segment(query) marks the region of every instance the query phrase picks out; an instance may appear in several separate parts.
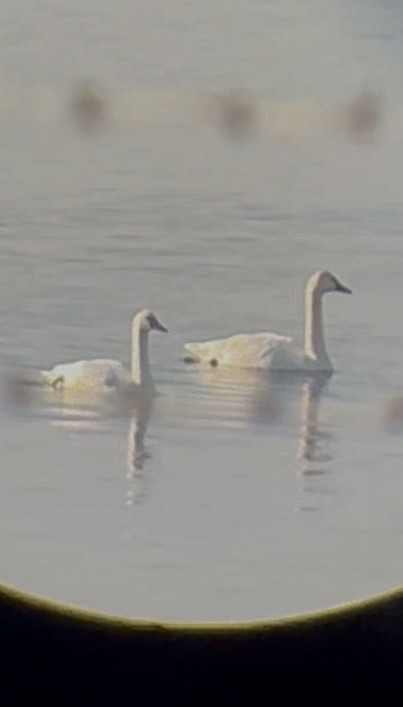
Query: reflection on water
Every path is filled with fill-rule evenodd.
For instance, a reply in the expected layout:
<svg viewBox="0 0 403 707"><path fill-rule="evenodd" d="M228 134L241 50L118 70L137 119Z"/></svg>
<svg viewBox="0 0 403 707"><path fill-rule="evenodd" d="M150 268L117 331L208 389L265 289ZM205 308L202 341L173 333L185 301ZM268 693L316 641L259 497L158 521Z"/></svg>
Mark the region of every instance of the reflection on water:
<svg viewBox="0 0 403 707"><path fill-rule="evenodd" d="M120 418L129 420L126 449L126 475L130 482L126 500L127 505L140 502L149 496L149 478L143 471L145 463L152 457L145 447L145 437L150 419L154 411L155 395L132 396L130 387L125 391L110 390L110 392L91 390L57 389L33 383L24 377L13 376L4 380L5 401L20 413L26 413L34 418L41 417L53 426L76 432L100 432L105 431L108 420Z"/></svg>
<svg viewBox="0 0 403 707"><path fill-rule="evenodd" d="M69 390L63 391L41 389L41 403L51 424L71 430L83 432L95 431L104 432L109 421L115 418L122 418L128 421L128 429L126 447L126 476L130 484L126 494L126 505L143 502L150 494L150 483L149 475L144 472L144 465L151 456L145 445L145 437L150 419L153 413L155 400L154 396L131 397L126 394L119 394L116 390L111 393L86 391L85 394Z"/></svg>
<svg viewBox="0 0 403 707"><path fill-rule="evenodd" d="M88 388L60 388L46 385L28 372L16 375L8 375L3 382L3 396L6 404L17 410L26 411L35 416L41 416L48 417L55 425L80 427L80 420L84 423L101 419L121 417L130 417L133 410L139 406L148 404L153 398L156 393L146 391L139 393L137 387L130 384L117 388L104 389Z"/></svg>
<svg viewBox="0 0 403 707"><path fill-rule="evenodd" d="M150 454L145 450L144 439L145 435L152 412L154 400L150 399L139 404L133 412L133 417L131 418L128 437L128 475L131 476L143 470L144 462L150 458Z"/></svg>
<svg viewBox="0 0 403 707"><path fill-rule="evenodd" d="M301 481L302 501L300 505L300 510L313 510L317 507L315 503L321 506L323 502L322 496L326 491L321 478L330 473L333 457L329 449L333 434L320 428L319 419L319 409L321 397L331 377L331 374L317 374L303 382L301 392L300 423L300 433L297 451L297 458L299 462L298 475Z"/></svg>
<svg viewBox="0 0 403 707"><path fill-rule="evenodd" d="M318 430L318 408L321 395L331 377L329 373L310 374L275 371L269 372L258 370L229 367L214 368L205 366L196 367L198 381L209 388L209 395L199 399L209 406L209 415L220 417L222 423L229 421L245 422L252 425L279 422L287 423L285 415L286 399L301 395L300 413L301 425L301 434L297 456L308 461L324 461L328 458L321 450L320 438L327 436Z"/></svg>
<svg viewBox="0 0 403 707"><path fill-rule="evenodd" d="M301 407L301 415L300 438L298 448L297 457L305 462L303 471L306 475L324 473L324 463L330 461L332 457L324 447L331 434L320 430L318 426L318 413L320 398L323 391L331 375L326 374L325 376L313 377L306 381L302 384Z"/></svg>
<svg viewBox="0 0 403 707"><path fill-rule="evenodd" d="M133 409L132 415L129 426L127 444L127 478L130 484L126 496L126 504L130 506L136 503L140 503L147 499L150 493L150 475L143 471L146 462L151 459L151 455L145 445L145 437L150 419L154 409L154 398L144 400Z"/></svg>
<svg viewBox="0 0 403 707"><path fill-rule="evenodd" d="M199 383L206 387L208 392L203 394L203 388L198 389L197 403L200 407L199 412L209 418L213 418L220 426L237 427L254 424L268 424L276 422L281 416L283 407L281 396L275 386L270 384L272 377L265 371L232 367L213 368L206 366L197 366L194 370Z"/></svg>
<svg viewBox="0 0 403 707"><path fill-rule="evenodd" d="M35 417L42 417L48 420L52 425L71 429L84 430L96 429L100 420L105 418L127 416L133 403L127 396L120 395L113 391L107 393L90 390L59 389L37 384L23 378L14 377L6 379L4 387L6 403L21 413L27 413Z"/></svg>
<svg viewBox="0 0 403 707"><path fill-rule="evenodd" d="M293 401L296 400L299 429L297 436L296 458L298 462L297 477L303 500L299 506L300 510L313 509L313 497L316 503L321 504L324 490L322 477L330 473L333 460L330 445L333 437L332 432L321 428L319 417L320 401L332 374L326 373L309 374L255 371L250 369L224 368L213 368L200 366L196 368L198 381L208 388L208 394L202 395L202 390L194 397L192 414L197 417L197 413L223 427L239 428L244 427L255 429L257 425L276 425L279 433L291 438L295 420L289 415L294 408Z"/></svg>
<svg viewBox="0 0 403 707"><path fill-rule="evenodd" d="M95 431L103 433L108 430L110 421L117 418L121 418L128 423L125 454L126 464L126 474L129 484L126 494L126 505L143 502L150 495L150 480L148 470L144 473L144 466L151 456L145 445L145 437L150 419L153 413L155 400L153 396L147 396L131 398L114 393L110 395L105 393L80 395L74 394L70 391L62 393L53 390L54 395L48 394L46 398L49 404L45 404L45 396L41 402L46 405L48 421L53 425L76 431L84 432Z"/></svg>
<svg viewBox="0 0 403 707"><path fill-rule="evenodd" d="M231 431L251 430L260 434L272 429L290 439L290 454L298 459L298 481L303 498L300 509L312 509L313 498L320 502L321 478L330 473L333 458L329 448L333 433L321 428L319 420L320 401L332 374L297 374L228 367L215 368L198 366L191 370L197 384L182 390L182 395L159 396L159 411L163 411L164 424L174 424L183 428L212 428ZM121 418L129 421L126 450L126 476L130 485L126 497L127 506L141 502L150 496L150 473L144 468L151 457L145 442L148 426L155 409L155 399L152 395L138 400L114 391L110 393L90 391L58 390L23 384L16 379L8 382L7 389L11 403L28 410L31 415L43 417L53 426L81 432L104 431L108 419ZM297 405L298 430L296 455L292 451L295 423L295 401Z"/></svg>

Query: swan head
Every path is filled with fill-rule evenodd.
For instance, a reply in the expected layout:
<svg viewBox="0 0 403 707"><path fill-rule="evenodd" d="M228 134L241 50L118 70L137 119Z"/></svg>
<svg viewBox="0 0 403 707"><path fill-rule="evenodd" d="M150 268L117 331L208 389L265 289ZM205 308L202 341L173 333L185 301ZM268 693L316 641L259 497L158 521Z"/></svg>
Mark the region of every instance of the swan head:
<svg viewBox="0 0 403 707"><path fill-rule="evenodd" d="M329 292L338 292L351 294L352 293L351 289L341 283L333 274L328 271L321 270L312 275L308 281L307 286L307 290L322 295Z"/></svg>
<svg viewBox="0 0 403 707"><path fill-rule="evenodd" d="M168 332L167 328L163 326L156 316L152 311L146 309L142 310L136 314L133 320L133 325L138 327L139 330L147 333L153 330L163 332Z"/></svg>

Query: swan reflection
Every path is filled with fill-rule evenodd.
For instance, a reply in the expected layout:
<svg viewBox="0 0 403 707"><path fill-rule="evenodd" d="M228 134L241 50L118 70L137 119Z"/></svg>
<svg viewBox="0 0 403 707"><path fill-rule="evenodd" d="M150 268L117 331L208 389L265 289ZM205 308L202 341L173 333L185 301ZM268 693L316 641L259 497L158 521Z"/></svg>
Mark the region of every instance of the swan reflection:
<svg viewBox="0 0 403 707"><path fill-rule="evenodd" d="M261 370L226 367L215 368L202 366L192 370L199 382L205 387L204 391L198 391L197 407L193 405L192 415L203 414L209 420L214 419L221 427L244 427L245 425L274 423L281 417L283 410L283 402L279 391L273 383L274 375ZM202 407L198 412L198 407Z"/></svg>
<svg viewBox="0 0 403 707"><path fill-rule="evenodd" d="M156 399L154 394L131 395L131 388L121 391L113 390L109 392L85 389L53 389L34 383L24 375L8 376L4 383L5 400L17 413L45 420L47 424L74 433L104 432L110 429L111 421L120 419L129 421L124 453L126 476L131 482L126 498L126 504L137 502L149 495L147 488L149 480L143 471L146 461L151 458L145 444L145 437Z"/></svg>
<svg viewBox="0 0 403 707"><path fill-rule="evenodd" d="M129 396L124 396L93 394L79 395L65 391L56 396L52 396L53 407L48 410L51 414L51 424L64 427L70 430L87 432L92 430L99 431L105 428L105 423L117 418L121 418L129 421L125 450L126 466L126 476L130 485L126 493L126 505L132 505L145 499L149 494L149 480L148 475L143 473L145 462L152 457L145 446L145 437L154 406L154 396L135 397L131 400ZM55 399L60 398L56 403Z"/></svg>
<svg viewBox="0 0 403 707"><path fill-rule="evenodd" d="M299 437L296 456L298 461L297 475L300 481L300 492L301 498L298 506L299 510L312 511L323 507L323 502L332 494L327 485L327 476L330 472L333 459L330 449L330 444L333 436L331 432L321 428L319 420L319 410L321 398L331 376L317 375L304 381L302 385L301 396Z"/></svg>
<svg viewBox="0 0 403 707"><path fill-rule="evenodd" d="M172 394L158 398L151 396L131 400L129 396L84 394L69 390L53 391L41 390L41 404L34 407L33 414L42 416L51 424L75 431L109 431L113 418L122 418L128 426L124 441L123 462L126 474L126 505L139 504L149 496L154 471L146 466L151 457L146 440L150 421L155 415L158 400L158 414L168 427L178 425L182 428L196 427L199 433L204 429L239 431L246 429L259 429L259 446L266 435L269 455L276 440L291 441L290 455L297 473L299 491L304 499L299 508L312 508L312 498L318 499L326 493L324 483L332 462L331 445L332 434L321 426L319 411L322 395L330 378L330 374L296 374L260 371L249 369L200 367L191 370L180 395ZM295 405L296 400L298 407L296 428ZM123 431L119 422L119 435Z"/></svg>
<svg viewBox="0 0 403 707"><path fill-rule="evenodd" d="M331 373L313 373L267 372L243 369L199 367L196 371L198 379L207 389L203 396L198 392L197 407L201 407L205 418L209 423L218 421L221 426L236 428L243 426L270 425L277 435L288 438L290 431L295 429L294 405L297 400L297 413L296 450L291 453L297 463L298 486L304 500L298 505L302 509L312 508L314 496L322 504L323 497L327 492L325 488L325 477L328 473L333 459L330 447L332 433L322 427L319 418L320 404L322 396L332 375ZM295 440L295 431L291 438Z"/></svg>
<svg viewBox="0 0 403 707"><path fill-rule="evenodd" d="M144 467L147 461L151 459L151 454L146 447L145 442L145 438L150 419L153 413L155 400L152 398L144 400L133 409L129 425L127 441L127 472L126 476L129 484L126 495L126 505L130 506L141 503L149 497L150 493L150 476L148 472L144 474Z"/></svg>
<svg viewBox="0 0 403 707"><path fill-rule="evenodd" d="M319 428L318 421L319 402L332 373L295 373L276 371L269 372L252 369L198 367L194 372L207 391L198 391L197 404L201 406L209 420L217 419L222 426L246 425L274 423L287 423L286 413L291 401L300 396L299 410L300 426L297 457L306 461L308 466L315 462L324 462L332 459L326 450L326 443L330 435Z"/></svg>
<svg viewBox="0 0 403 707"><path fill-rule="evenodd" d="M154 400L144 400L141 404L137 406L130 421L128 437L128 446L127 444L128 455L127 459L128 463L128 476L132 476L142 471L145 463L151 457L150 453L146 450L144 441L150 418L152 413Z"/></svg>
<svg viewBox="0 0 403 707"><path fill-rule="evenodd" d="M304 460L306 462L305 473L319 473L319 468L314 465L320 465L331 460L331 456L326 448L328 441L332 434L319 429L318 418L319 404L322 393L329 380L329 375L316 376L307 380L302 384L301 399L300 424L300 435L297 454L297 458Z"/></svg>

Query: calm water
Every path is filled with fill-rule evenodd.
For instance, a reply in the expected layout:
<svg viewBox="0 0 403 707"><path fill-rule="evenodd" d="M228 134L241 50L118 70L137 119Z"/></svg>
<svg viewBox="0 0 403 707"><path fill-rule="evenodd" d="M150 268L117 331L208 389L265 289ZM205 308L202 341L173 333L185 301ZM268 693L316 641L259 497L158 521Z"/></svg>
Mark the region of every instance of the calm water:
<svg viewBox="0 0 403 707"><path fill-rule="evenodd" d="M403 90L401 81L403 9L395 3L312 0L305 2L204 2L97 3L84 1L38 2L7 2L0 29L0 135L1 377L89 355L127 359L130 318L138 307L151 307L170 330L169 336L153 335L150 343L154 374L161 394L152 410L130 417L50 396L29 406L12 405L4 393L1 400L0 544L1 580L72 603L132 615L176 619L246 619L315 609L398 585L403 581L403 437L384 428L384 405L403 390L403 253L402 162L401 158ZM328 268L353 289L353 297L327 296L325 306L327 345L337 370L329 381L292 380L186 367L182 361L182 343L241 331L272 330L302 338L302 293L306 277L319 267ZM99 83L103 122L73 122L71 109L73 86L86 77ZM379 95L379 122L359 130L345 107L365 90ZM219 95L252 101L238 123Z"/></svg>

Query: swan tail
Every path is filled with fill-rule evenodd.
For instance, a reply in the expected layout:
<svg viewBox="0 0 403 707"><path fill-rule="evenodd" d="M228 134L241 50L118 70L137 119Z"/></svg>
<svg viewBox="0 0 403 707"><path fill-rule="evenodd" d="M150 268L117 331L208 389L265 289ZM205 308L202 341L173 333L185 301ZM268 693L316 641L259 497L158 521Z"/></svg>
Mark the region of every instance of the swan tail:
<svg viewBox="0 0 403 707"><path fill-rule="evenodd" d="M184 358L184 362L189 363L197 363L209 365L216 367L219 363L218 354L210 344L209 341L205 343L193 343L185 344L185 349L187 353Z"/></svg>
<svg viewBox="0 0 403 707"><path fill-rule="evenodd" d="M62 375L58 374L52 369L50 370L41 370L39 373L39 378L38 383L44 386L52 387L56 389L57 388L61 387L64 381L64 377Z"/></svg>
<svg viewBox="0 0 403 707"><path fill-rule="evenodd" d="M50 370L40 370L39 372L38 381L44 385L52 385L52 371Z"/></svg>
<svg viewBox="0 0 403 707"><path fill-rule="evenodd" d="M184 357L184 363L198 363L202 361L199 350L198 349L198 345L190 343L184 346L186 353Z"/></svg>

